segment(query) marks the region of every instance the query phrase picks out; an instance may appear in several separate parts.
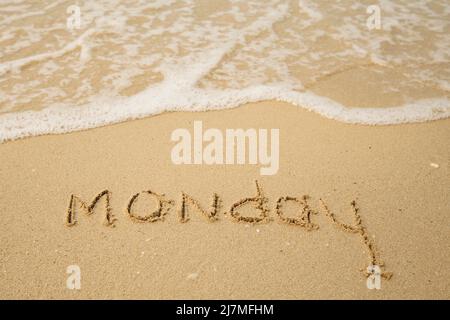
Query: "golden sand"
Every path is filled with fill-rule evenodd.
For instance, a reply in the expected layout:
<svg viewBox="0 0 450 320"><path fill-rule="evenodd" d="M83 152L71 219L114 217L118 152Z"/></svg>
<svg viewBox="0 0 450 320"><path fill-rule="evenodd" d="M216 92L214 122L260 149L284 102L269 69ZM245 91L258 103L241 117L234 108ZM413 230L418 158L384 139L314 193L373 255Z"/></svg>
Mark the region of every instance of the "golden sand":
<svg viewBox="0 0 450 320"><path fill-rule="evenodd" d="M375 127L343 124L283 103L268 101L230 110L196 113L168 113L140 120L69 134L37 137L0 144L1 243L0 252L0 298L139 298L284 299L321 298L450 298L449 214L450 200L448 193L450 182L449 119L419 124ZM175 128L191 126L194 120L202 120L206 127L222 128L280 128L280 170L275 176L260 176L258 165L174 165L170 158L170 134ZM381 290L369 290L366 286L366 269L369 263L385 264ZM81 272L81 290L69 290L66 286L69 265L79 265ZM87 202L98 194L98 201ZM105 220L115 228L101 224ZM255 179L259 186L255 195Z"/></svg>

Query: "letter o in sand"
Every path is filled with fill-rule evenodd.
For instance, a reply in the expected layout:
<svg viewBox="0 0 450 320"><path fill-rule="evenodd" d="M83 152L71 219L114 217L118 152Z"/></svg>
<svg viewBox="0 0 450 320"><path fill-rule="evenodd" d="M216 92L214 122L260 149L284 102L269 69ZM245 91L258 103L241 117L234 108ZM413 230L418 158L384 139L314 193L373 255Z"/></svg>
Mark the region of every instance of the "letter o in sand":
<svg viewBox="0 0 450 320"><path fill-rule="evenodd" d="M158 194L148 190L147 191L143 191L136 194L132 196L128 203L127 208L127 213L132 220L136 222L154 222L159 220L163 220L168 211L173 203L173 201L167 200L165 199L164 194ZM155 197L158 203L157 209L146 215L142 216L132 212L133 205L134 205L138 198L145 194L147 194Z"/></svg>

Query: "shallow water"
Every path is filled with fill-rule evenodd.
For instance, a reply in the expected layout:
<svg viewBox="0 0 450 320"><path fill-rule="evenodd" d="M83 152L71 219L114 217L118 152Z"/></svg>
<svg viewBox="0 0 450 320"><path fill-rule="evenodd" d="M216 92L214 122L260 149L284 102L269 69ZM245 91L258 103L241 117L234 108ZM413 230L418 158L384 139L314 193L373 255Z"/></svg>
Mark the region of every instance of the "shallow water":
<svg viewBox="0 0 450 320"><path fill-rule="evenodd" d="M224 1L220 0L184 1L85 1L78 7L72 7L73 1L16 1L1 1L0 10L0 141L47 133L59 133L88 128L146 116L169 110L200 110L233 107L243 103L271 99L286 101L340 121L365 124L391 124L432 120L450 117L450 2L446 0L424 1L378 1L380 12L379 29L373 27L374 11L370 11L371 1L290 1Z"/></svg>

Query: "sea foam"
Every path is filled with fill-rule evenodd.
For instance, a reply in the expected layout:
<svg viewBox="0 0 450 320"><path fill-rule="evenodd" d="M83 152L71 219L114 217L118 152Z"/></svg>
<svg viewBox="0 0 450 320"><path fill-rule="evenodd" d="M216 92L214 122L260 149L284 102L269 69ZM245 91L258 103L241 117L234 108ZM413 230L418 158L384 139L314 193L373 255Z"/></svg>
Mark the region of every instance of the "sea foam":
<svg viewBox="0 0 450 320"><path fill-rule="evenodd" d="M216 3L188 1L136 1L130 4L122 1L89 1L80 5L81 29L67 30L67 9L71 1L56 1L49 5L18 0L12 5L0 5L0 46L0 142L36 135L60 133L86 129L157 114L166 111L201 111L236 107L244 103L268 100L284 101L317 113L328 118L348 123L372 125L383 125L418 122L448 118L450 114L449 92L450 84L450 52L449 25L446 13L450 12L450 5L444 0L432 4L406 1L379 1L382 14L381 30L368 30L366 6L350 2L325 4L304 0L296 2L280 0L260 1L231 1ZM383 97L387 105L346 105L333 96L332 92L365 90L369 86L373 86L372 92ZM325 83L332 84L329 97L317 93L317 88ZM345 81L354 77L362 80L350 84Z"/></svg>

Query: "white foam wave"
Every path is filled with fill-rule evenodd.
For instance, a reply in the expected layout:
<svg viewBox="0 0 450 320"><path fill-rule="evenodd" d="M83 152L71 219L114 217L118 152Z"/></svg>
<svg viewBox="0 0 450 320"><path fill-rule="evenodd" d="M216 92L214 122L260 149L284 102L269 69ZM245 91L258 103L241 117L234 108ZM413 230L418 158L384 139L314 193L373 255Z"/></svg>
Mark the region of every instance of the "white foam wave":
<svg viewBox="0 0 450 320"><path fill-rule="evenodd" d="M390 108L347 108L342 105L327 98L318 96L311 92L300 92L290 91L281 86L254 86L239 90L232 90L220 91L196 89L184 86L180 86L175 82L166 82L132 97L94 103L81 107L62 108L58 107L50 107L40 111L30 111L6 114L0 117L0 142L37 135L63 133L87 129L144 117L161 113L165 111L199 111L232 108L246 103L270 100L276 100L290 103L317 113L325 117L347 123L373 125L385 125L420 122L441 119L450 117L450 101L446 99L432 99L424 100L402 106Z"/></svg>
<svg viewBox="0 0 450 320"><path fill-rule="evenodd" d="M87 1L80 4L83 24L81 30L69 32L66 26L66 6L71 5L70 1L60 0L46 6L22 1L0 6L1 26L0 43L4 45L0 54L0 142L36 135L60 133L81 130L175 110L196 111L235 107L244 103L271 100L285 101L332 119L349 123L380 125L420 122L450 117L449 88L450 77L448 23L446 16L450 7L447 0L437 0L433 3L403 0L379 2L382 13L381 30L368 30L366 6L361 3L324 3L305 0L231 1L211 5L211 1L132 1L126 4L120 0ZM335 92L363 89L372 84L371 92L381 96L396 96L385 105L351 107L315 93L315 85L331 80ZM402 105L391 107L398 101L407 101ZM349 85L344 81L362 79ZM137 86L141 92L133 91ZM423 97L442 97L429 99Z"/></svg>
<svg viewBox="0 0 450 320"><path fill-rule="evenodd" d="M73 41L67 44L59 50L54 51L30 56L21 59L0 63L0 76L6 73L14 70L18 71L23 67L31 63L35 62L39 62L46 61L50 59L54 59L60 57L69 52L79 47L83 48L82 49L82 54L86 55L84 52L83 47L85 39L95 32L95 29L88 29L86 31Z"/></svg>

